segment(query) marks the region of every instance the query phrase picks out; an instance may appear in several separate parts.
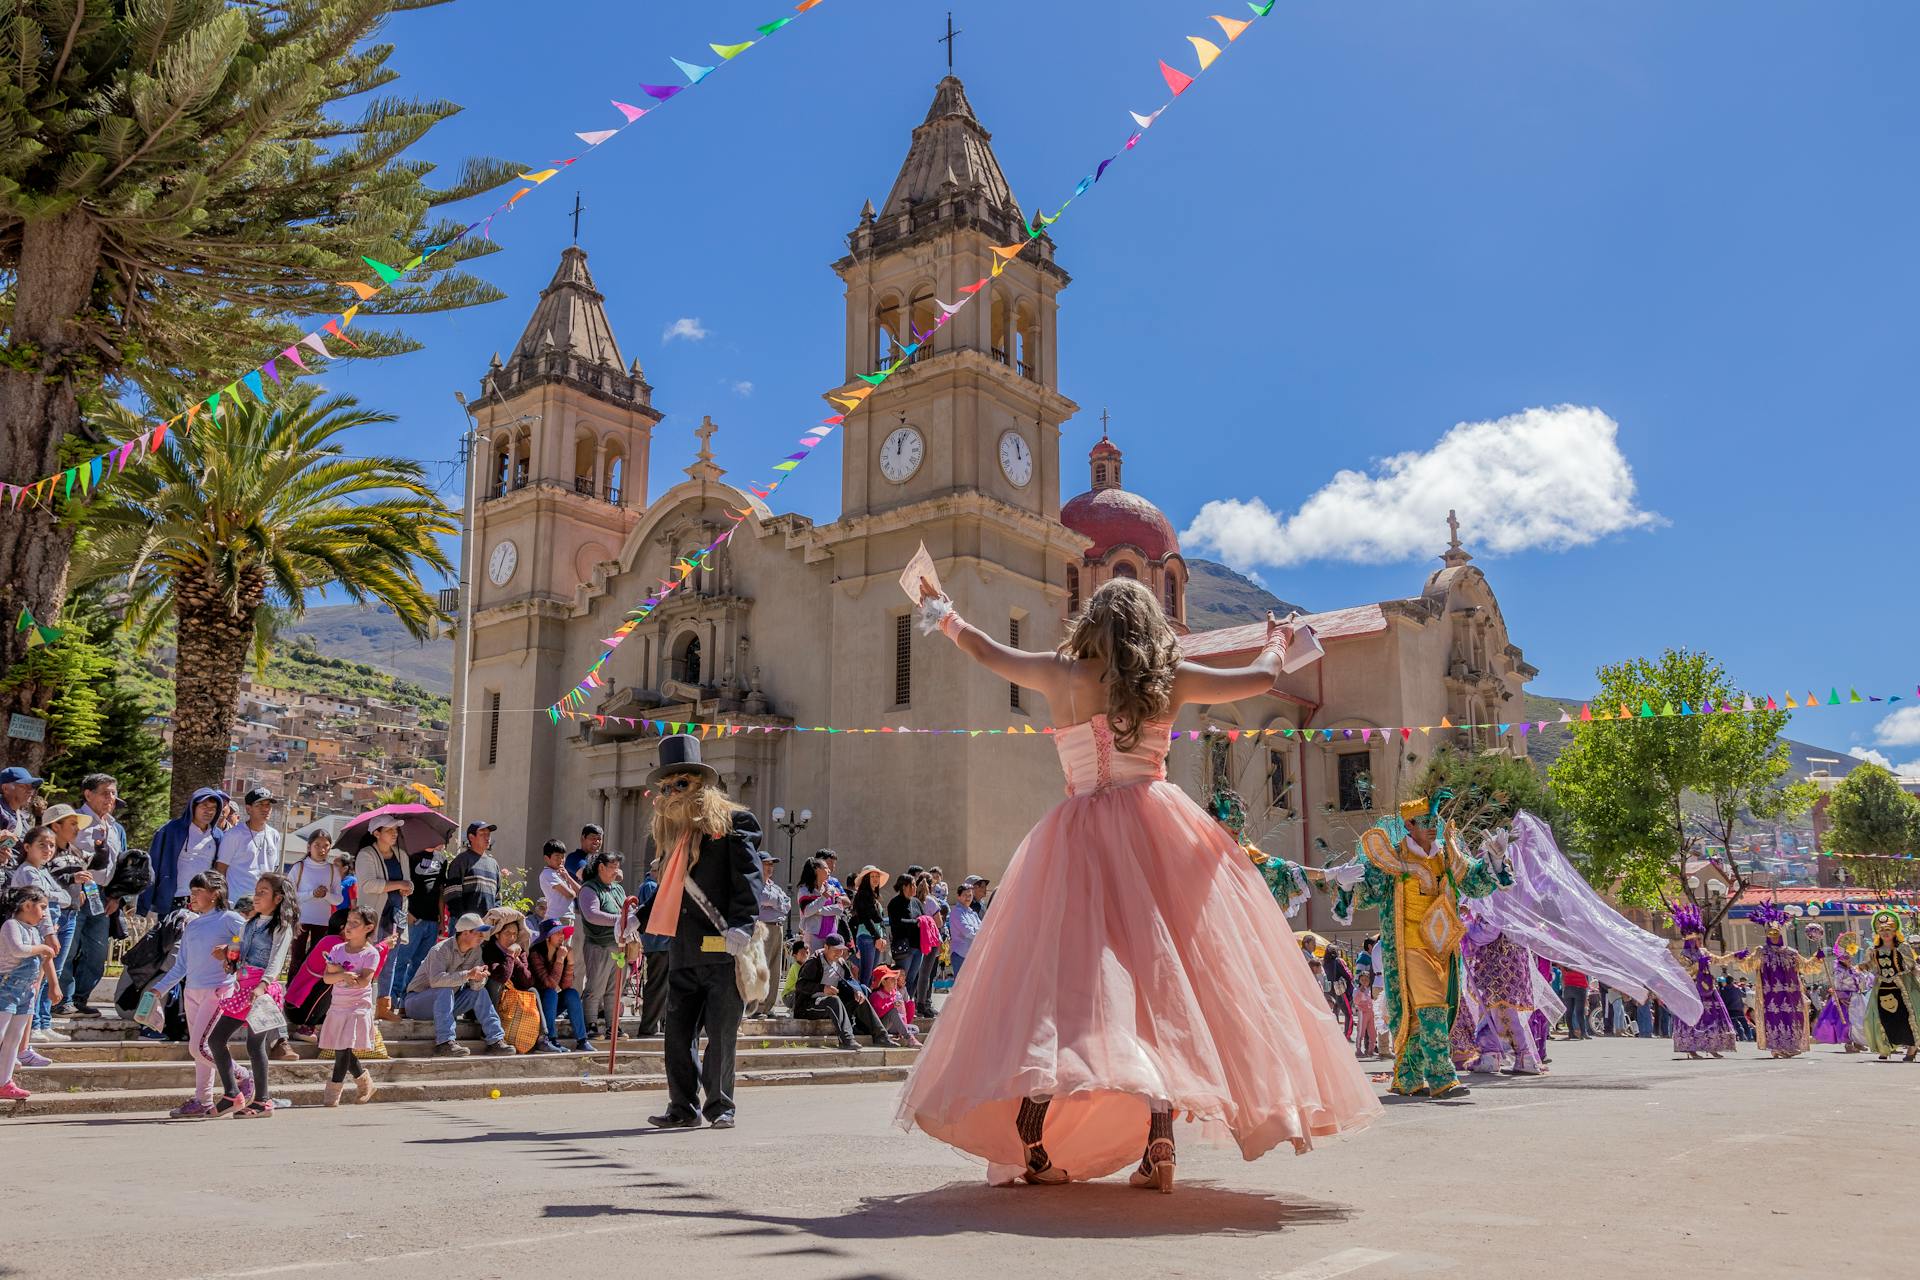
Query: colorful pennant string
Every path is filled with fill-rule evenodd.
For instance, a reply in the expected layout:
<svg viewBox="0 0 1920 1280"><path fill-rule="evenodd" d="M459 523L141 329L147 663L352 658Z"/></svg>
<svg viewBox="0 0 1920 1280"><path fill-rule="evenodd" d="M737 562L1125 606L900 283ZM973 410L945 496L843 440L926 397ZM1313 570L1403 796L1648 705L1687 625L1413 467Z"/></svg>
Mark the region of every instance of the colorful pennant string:
<svg viewBox="0 0 1920 1280"><path fill-rule="evenodd" d="M1204 728L1172 731L1171 741L1283 739L1312 744L1359 742L1366 745L1374 735L1400 734L1404 742L1414 731L1431 737L1434 733L1491 731L1504 738L1511 730L1523 737L1555 725L1626 721L1634 724L1712 715L1765 713L1769 708L1749 694L1714 708L1682 712L1678 708L1646 715L1623 707L1622 714L1574 717L1564 710L1557 721L1547 720L1454 724L1444 715L1438 724L1414 726L1290 727L1247 729L1210 724ZM913 728L902 726L860 727L750 724L727 721L709 722L665 720L593 713L558 704L542 710L555 722L563 718L624 726L644 733L667 734L811 733L952 736L1052 735L1055 728L1026 725L1001 728ZM708 554L732 535L731 528L707 548L675 565L689 574L697 569ZM1919 685L1912 699L1902 695L1862 697L1855 692L1850 702L1891 704L1920 698ZM610 649L632 631L638 619L630 613L630 621L606 641ZM643 603L647 609L657 604L678 582L662 583L663 591ZM1814 700L1813 707L1849 705L1849 700L1834 701L1838 688L1825 700ZM582 687L599 687L598 662ZM1813 856L1869 856L1822 853ZM745 513L729 513L737 522ZM1906 858L1920 855L1873 855Z"/></svg>
<svg viewBox="0 0 1920 1280"><path fill-rule="evenodd" d="M31 649L51 644L59 639L64 634L61 629L39 624L27 608L23 607L16 624L16 633L28 633L24 648Z"/></svg>
<svg viewBox="0 0 1920 1280"><path fill-rule="evenodd" d="M883 367L872 373L855 375L858 386L846 386L826 397L846 412L824 419L798 440L801 447L770 466L773 478L761 484L747 484L754 497L765 500L786 481L828 433L909 361L913 352L961 310L979 297L989 282L1062 216L1071 203L1093 187L1119 155L1134 148L1148 126L1172 104L1172 98L1145 117L1130 112L1141 127L1130 135L1121 150L1101 161L1092 174L1081 180L1055 213L1038 217L1039 227L1027 222L1025 241L991 248L994 259L988 276L958 288L961 296L956 303L935 299L940 311L927 335L916 334L913 345L901 347ZM678 576L627 614L626 621L607 638L607 644L575 686L545 710L552 724L579 710L599 683L597 673L635 628L691 575L692 570L676 568ZM1195 80L1159 63L1176 98ZM700 554L706 555L730 538L751 512L730 513L731 526ZM1222 52L1210 42L1190 37L1201 50L1203 73ZM1252 23L1216 18L1228 31L1230 43ZM1271 0L1264 5L1248 3L1256 17L1264 17L1273 8ZM820 0L802 0L801 12ZM698 68L683 68L690 75Z"/></svg>
<svg viewBox="0 0 1920 1280"><path fill-rule="evenodd" d="M69 498L77 484L84 499L96 490L105 473L105 460L116 458L115 475L137 454L144 458L160 448L168 428L187 430L203 407L216 419L223 401L237 401L242 385L261 403L270 403L265 384L285 385L275 359L286 358L301 373L310 372L291 346L197 402L186 413L147 429L130 441L114 442L102 455L26 484L0 482L0 504L17 511L23 504ZM575 132L587 149L548 168L518 175L525 183L489 214L469 224L450 239L424 247L405 264L397 267L363 255L362 260L379 280L378 286L365 281L336 282L356 296L355 304L294 344L307 346L326 359L334 358L318 334L327 333L351 348L358 348L345 334L360 305L391 288L443 250L477 233L490 240L491 225L495 217L510 211L520 199L616 136L652 110L616 101L611 104L625 117L618 128ZM717 69L669 58L688 77L688 85L639 87L660 103L705 80ZM709 46L728 64L759 41L749 40L741 43ZM793 21L793 16L784 16L755 28L762 40ZM796 16L818 6L824 0L802 0L794 6Z"/></svg>

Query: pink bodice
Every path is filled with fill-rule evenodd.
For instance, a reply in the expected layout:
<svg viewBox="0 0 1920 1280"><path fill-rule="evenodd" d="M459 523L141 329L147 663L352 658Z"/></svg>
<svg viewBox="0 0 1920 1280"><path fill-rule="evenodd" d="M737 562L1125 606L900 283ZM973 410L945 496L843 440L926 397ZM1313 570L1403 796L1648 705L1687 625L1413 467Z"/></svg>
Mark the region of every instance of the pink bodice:
<svg viewBox="0 0 1920 1280"><path fill-rule="evenodd" d="M1066 793L1072 797L1145 782L1165 780L1165 762L1170 746L1170 725L1167 721L1149 722L1143 729L1139 743L1130 751L1118 751L1106 715L1102 713L1083 723L1055 730L1055 743L1066 778Z"/></svg>

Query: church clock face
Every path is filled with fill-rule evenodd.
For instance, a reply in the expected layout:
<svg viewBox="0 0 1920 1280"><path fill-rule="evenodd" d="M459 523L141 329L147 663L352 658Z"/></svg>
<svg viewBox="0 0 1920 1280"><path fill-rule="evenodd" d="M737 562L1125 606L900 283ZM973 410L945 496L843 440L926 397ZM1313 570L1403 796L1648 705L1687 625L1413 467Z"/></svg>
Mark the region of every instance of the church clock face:
<svg viewBox="0 0 1920 1280"><path fill-rule="evenodd" d="M512 578L517 566L517 546L510 540L503 540L495 546L489 558L488 567L489 579L496 586L503 586Z"/></svg>
<svg viewBox="0 0 1920 1280"><path fill-rule="evenodd" d="M1033 468L1033 455L1031 447L1017 431L1007 431L1000 438L998 452L1000 465L1004 475L1014 486L1024 488L1032 478Z"/></svg>
<svg viewBox="0 0 1920 1280"><path fill-rule="evenodd" d="M902 425L890 433L883 443L879 462L882 474L893 483L903 483L916 473L924 457L924 439L916 428Z"/></svg>

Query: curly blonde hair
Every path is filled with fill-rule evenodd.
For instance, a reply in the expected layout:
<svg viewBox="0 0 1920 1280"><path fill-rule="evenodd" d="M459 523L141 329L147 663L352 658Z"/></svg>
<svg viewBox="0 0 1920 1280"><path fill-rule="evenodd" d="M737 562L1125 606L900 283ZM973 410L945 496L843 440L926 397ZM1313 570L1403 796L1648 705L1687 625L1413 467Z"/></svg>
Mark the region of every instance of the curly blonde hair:
<svg viewBox="0 0 1920 1280"><path fill-rule="evenodd" d="M1153 593L1136 579L1114 578L1095 591L1079 614L1069 621L1067 633L1057 651L1066 658L1096 661L1103 668L1101 679L1108 689L1106 713L1119 750L1130 750L1138 745L1144 725L1169 713L1174 678L1180 659L1176 637Z"/></svg>

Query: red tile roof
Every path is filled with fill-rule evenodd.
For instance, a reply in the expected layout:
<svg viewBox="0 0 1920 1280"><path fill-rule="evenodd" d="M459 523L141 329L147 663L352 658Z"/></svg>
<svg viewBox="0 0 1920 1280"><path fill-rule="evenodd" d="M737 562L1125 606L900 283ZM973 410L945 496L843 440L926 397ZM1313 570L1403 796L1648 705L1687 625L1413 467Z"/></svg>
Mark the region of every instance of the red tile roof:
<svg viewBox="0 0 1920 1280"><path fill-rule="evenodd" d="M1884 901L1906 902L1916 896L1914 891L1896 891L1892 893L1854 887L1793 886L1776 888L1749 887L1735 899L1735 906L1754 906L1766 902L1777 902L1783 905L1801 905L1811 902L1827 902L1876 903Z"/></svg>
<svg viewBox="0 0 1920 1280"><path fill-rule="evenodd" d="M1182 656L1193 660L1256 653L1265 640L1265 622L1256 623L1192 633L1179 639ZM1379 604L1368 604L1346 609L1308 615L1304 618L1323 643L1384 631L1387 625L1384 611Z"/></svg>

